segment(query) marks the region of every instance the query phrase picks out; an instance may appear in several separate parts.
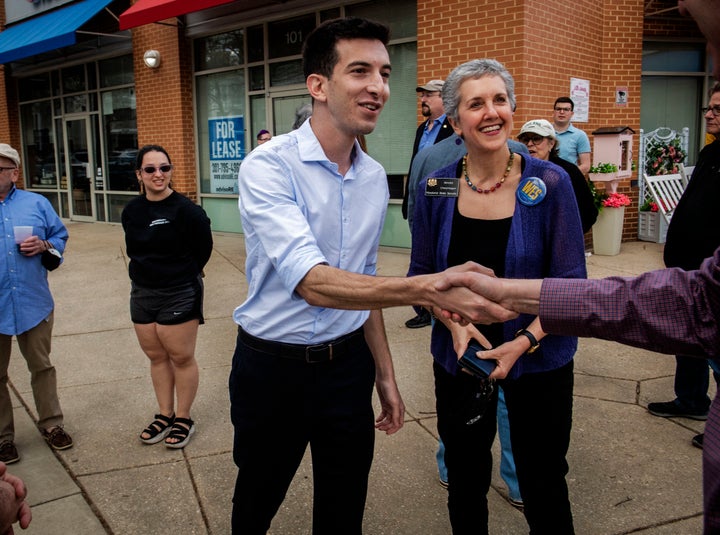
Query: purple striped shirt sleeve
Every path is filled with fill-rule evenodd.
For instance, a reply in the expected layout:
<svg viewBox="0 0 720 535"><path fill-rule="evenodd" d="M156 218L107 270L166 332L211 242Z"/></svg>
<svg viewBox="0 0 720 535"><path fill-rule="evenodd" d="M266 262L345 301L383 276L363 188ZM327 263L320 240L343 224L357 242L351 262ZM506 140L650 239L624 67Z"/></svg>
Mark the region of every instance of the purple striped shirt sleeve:
<svg viewBox="0 0 720 535"><path fill-rule="evenodd" d="M663 353L719 357L720 333L717 322L720 312L720 248L712 258L706 259L700 270L686 272L677 268L652 271L636 277L611 277L604 279L545 279L542 285L539 314L543 328L548 333L600 338Z"/></svg>

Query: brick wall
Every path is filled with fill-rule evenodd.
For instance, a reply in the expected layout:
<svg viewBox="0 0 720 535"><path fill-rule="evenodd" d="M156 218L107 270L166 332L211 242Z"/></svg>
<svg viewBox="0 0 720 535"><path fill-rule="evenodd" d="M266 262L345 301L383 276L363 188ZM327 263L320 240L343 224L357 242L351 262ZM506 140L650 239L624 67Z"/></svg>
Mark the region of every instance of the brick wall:
<svg viewBox="0 0 720 535"><path fill-rule="evenodd" d="M643 3L637 0L558 0L549 3L518 0L490 1L438 0L418 1L418 79L443 78L457 65L470 59L486 57L494 58L504 63L515 78L518 107L514 117L514 135L526 120L537 118L551 119L554 100L559 96L568 95L571 77L588 80L590 84L590 101L589 122L575 124L592 138L591 132L602 126L630 126L635 132L639 132L642 36L643 32ZM633 204L626 212L624 240L637 239L637 191L628 180L620 184L619 190L631 196ZM619 86L628 88L628 103L624 106L615 105L615 89ZM639 139L635 136L632 147L637 151Z"/></svg>
<svg viewBox="0 0 720 535"><path fill-rule="evenodd" d="M181 36L182 31L175 25L177 21L169 20L166 24L150 24L133 29L133 47L137 116L138 143L140 147L149 144L161 145L166 149L174 166L173 187L195 201L198 197L196 173L191 55L190 45ZM143 62L144 51L154 49L160 51L161 61L159 68L149 69Z"/></svg>

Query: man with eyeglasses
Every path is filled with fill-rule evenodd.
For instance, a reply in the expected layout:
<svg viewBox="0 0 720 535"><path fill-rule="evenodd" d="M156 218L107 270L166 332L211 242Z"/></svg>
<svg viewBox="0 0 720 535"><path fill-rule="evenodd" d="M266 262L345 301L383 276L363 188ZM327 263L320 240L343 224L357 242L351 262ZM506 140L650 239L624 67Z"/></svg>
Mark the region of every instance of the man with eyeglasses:
<svg viewBox="0 0 720 535"><path fill-rule="evenodd" d="M720 243L720 228L714 207L717 190L720 183L720 142L717 138L720 128L720 81L711 89L708 107L702 108L708 133L716 136L716 140L704 147L698 157L697 163L687 187L678 203L669 226L664 251L664 262L667 267L678 267L687 271L699 269L704 259L711 256ZM709 380L708 360L677 354L676 359L676 370L674 383L675 399L670 401L648 403L649 413L661 417L682 417L697 420L707 420L711 400L708 396ZM703 448L704 434L693 436L692 445ZM720 374L714 372L716 380L720 379Z"/></svg>
<svg viewBox="0 0 720 535"><path fill-rule="evenodd" d="M61 450L72 447L74 441L63 428L63 416L57 393L56 371L49 358L53 324L54 304L47 279L47 271L41 262L42 253L53 248L63 253L68 236L66 228L48 200L41 195L14 187L19 175L20 156L9 144L0 143L0 247L0 317L0 461L10 465L20 459L14 440L13 408L7 385L13 335L31 373L31 382L38 415L38 428L52 449ZM15 236L17 228L33 226L29 237Z"/></svg>
<svg viewBox="0 0 720 535"><path fill-rule="evenodd" d="M570 97L558 97L554 103L553 118L553 124L559 144L559 154L560 158L576 164L585 176L588 173L591 165L591 160L590 156L591 148L587 134L571 124L571 120L574 114L574 103Z"/></svg>
<svg viewBox="0 0 720 535"><path fill-rule="evenodd" d="M410 163L410 168L417 153L451 136L453 131L445 115L441 92L444 84L444 80L432 80L424 85L416 87L416 91L420 99L422 116L428 118L417 127ZM421 328L432 324L429 312L423 308L420 313L405 322L406 328ZM408 172L408 180L404 192L402 207L402 213L404 218L410 221L409 206L409 196L411 188L409 182L410 172Z"/></svg>

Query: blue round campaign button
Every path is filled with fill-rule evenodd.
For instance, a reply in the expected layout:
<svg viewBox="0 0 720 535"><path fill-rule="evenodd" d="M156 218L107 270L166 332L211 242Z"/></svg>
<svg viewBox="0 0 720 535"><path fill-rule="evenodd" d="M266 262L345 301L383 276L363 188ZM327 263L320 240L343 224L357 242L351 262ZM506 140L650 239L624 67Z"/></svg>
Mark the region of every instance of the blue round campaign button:
<svg viewBox="0 0 720 535"><path fill-rule="evenodd" d="M547 188L544 182L538 177L528 177L521 181L516 191L516 195L520 203L527 206L534 206L540 203L544 199L547 192Z"/></svg>

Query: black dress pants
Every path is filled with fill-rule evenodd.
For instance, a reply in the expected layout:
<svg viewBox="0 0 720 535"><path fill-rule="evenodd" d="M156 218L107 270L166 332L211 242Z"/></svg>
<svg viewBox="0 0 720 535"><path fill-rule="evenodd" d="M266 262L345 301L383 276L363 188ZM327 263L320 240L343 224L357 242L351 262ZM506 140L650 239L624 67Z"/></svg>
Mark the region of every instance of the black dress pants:
<svg viewBox="0 0 720 535"><path fill-rule="evenodd" d="M374 420L371 400L375 376L374 360L362 336L351 352L329 362L308 363L272 355L250 348L238 337L229 383L232 422L234 427L234 458L238 472L233 500L232 533L236 535L261 535L267 532L303 457L308 443L311 447L314 489L313 504L313 535L361 534L368 479L374 448Z"/></svg>

